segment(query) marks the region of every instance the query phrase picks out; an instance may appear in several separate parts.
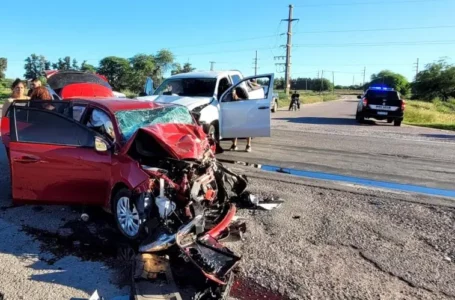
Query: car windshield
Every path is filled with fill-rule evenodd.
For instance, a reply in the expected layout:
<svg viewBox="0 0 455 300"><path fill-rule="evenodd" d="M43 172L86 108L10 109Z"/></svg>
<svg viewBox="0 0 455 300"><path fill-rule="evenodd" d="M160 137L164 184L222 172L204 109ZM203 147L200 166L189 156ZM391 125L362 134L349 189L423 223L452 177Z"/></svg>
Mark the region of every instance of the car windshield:
<svg viewBox="0 0 455 300"><path fill-rule="evenodd" d="M395 100L399 100L398 93L395 91L368 91L367 95L367 98L372 99L380 99Z"/></svg>
<svg viewBox="0 0 455 300"><path fill-rule="evenodd" d="M154 95L170 95L192 97L211 97L215 94L216 78L171 78L166 80L165 80L155 92Z"/></svg>
<svg viewBox="0 0 455 300"><path fill-rule="evenodd" d="M136 110L116 111L115 116L118 123L121 136L124 141L128 140L139 128L156 124L170 124L168 123L181 124L194 125L194 119L186 107L180 106L172 106L168 107L164 107L153 109L144 109Z"/></svg>

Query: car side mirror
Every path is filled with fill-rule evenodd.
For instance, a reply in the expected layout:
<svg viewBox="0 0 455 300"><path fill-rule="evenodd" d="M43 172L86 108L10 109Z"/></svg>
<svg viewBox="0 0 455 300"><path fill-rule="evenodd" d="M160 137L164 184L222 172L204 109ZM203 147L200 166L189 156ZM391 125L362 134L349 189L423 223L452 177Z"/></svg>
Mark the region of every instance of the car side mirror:
<svg viewBox="0 0 455 300"><path fill-rule="evenodd" d="M98 136L95 136L95 150L98 152L104 152L108 151L109 147L108 143L102 138Z"/></svg>

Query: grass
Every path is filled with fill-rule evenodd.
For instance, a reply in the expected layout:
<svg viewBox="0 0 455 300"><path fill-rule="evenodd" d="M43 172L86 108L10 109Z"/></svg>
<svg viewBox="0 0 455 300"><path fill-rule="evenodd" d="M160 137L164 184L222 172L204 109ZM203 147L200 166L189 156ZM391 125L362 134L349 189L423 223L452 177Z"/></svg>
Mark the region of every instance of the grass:
<svg viewBox="0 0 455 300"><path fill-rule="evenodd" d="M447 102L443 102L439 100L435 100L431 102L418 101L410 100L406 101L406 108L404 116L404 123L412 125L449 130L455 130L455 98Z"/></svg>
<svg viewBox="0 0 455 300"><path fill-rule="evenodd" d="M322 93L322 95L318 95L320 94L318 93L307 91L297 91L300 95L300 100L302 104L306 104L313 103L329 101L335 100L339 98L339 94L337 93L334 94L326 92ZM280 107L289 107L290 101L291 96L286 97L285 93L283 92L278 92L279 96L278 105Z"/></svg>

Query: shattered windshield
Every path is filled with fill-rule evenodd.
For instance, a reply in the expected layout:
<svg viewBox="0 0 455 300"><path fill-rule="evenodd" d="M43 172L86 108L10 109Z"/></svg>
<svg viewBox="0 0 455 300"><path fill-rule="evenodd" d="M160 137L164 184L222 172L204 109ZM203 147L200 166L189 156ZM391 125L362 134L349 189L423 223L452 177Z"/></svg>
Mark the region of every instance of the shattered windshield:
<svg viewBox="0 0 455 300"><path fill-rule="evenodd" d="M124 141L129 139L139 128L156 124L168 124L170 123L195 125L194 120L186 107L180 106L171 106L169 107L165 107L154 109L144 109L136 110L118 111L115 113L119 126L120 133Z"/></svg>
<svg viewBox="0 0 455 300"><path fill-rule="evenodd" d="M176 78L174 79L169 79L165 80L155 92L154 95L170 95L175 96L198 97L211 97L215 94L216 78Z"/></svg>

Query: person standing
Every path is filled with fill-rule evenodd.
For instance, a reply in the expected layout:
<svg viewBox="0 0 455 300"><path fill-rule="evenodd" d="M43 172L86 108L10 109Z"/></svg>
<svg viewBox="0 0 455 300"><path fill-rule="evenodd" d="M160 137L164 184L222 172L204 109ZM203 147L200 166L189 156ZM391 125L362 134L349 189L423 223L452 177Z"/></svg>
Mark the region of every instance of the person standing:
<svg viewBox="0 0 455 300"><path fill-rule="evenodd" d="M299 95L296 90L295 90L291 97L291 100L289 108L290 111L295 100L298 109L300 110L300 102Z"/></svg>
<svg viewBox="0 0 455 300"><path fill-rule="evenodd" d="M13 83L11 87L12 93L11 97L6 100L3 105L2 110L2 116L6 115L8 109L13 101L18 100L28 100L31 98L25 95L25 85L21 79L17 78Z"/></svg>
<svg viewBox="0 0 455 300"><path fill-rule="evenodd" d="M28 92L27 96L29 96L29 98L35 89L42 86L42 82L37 78L34 78L31 82L31 88Z"/></svg>
<svg viewBox="0 0 455 300"><path fill-rule="evenodd" d="M234 101L243 100L247 100L248 98L248 92L243 88L239 86L233 90L232 97ZM247 143L245 151L247 152L251 152L252 151L251 146L252 137L248 137L247 139ZM237 151L237 143L238 139L236 138L232 140L232 144L230 150L231 151Z"/></svg>

